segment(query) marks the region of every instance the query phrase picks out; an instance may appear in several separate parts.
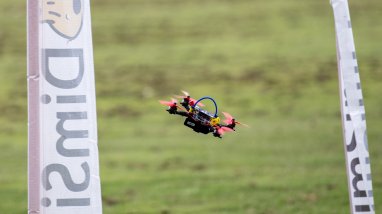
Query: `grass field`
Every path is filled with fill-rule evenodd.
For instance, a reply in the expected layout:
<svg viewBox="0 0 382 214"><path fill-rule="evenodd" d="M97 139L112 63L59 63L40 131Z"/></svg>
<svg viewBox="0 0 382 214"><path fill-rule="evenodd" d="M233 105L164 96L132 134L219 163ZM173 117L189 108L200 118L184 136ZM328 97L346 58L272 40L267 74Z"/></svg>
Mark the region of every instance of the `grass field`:
<svg viewBox="0 0 382 214"><path fill-rule="evenodd" d="M271 0L267 1L246 0L92 0L92 11L99 132L99 145L104 213L205 213L304 214L349 213L349 209L339 105L333 14L328 1ZM0 213L27 213L27 108L25 42L25 1L1 1L0 6L0 70L2 76L0 83ZM382 102L380 93L382 89L382 44L379 40L382 36L382 4L376 0L355 1L351 0L350 4L366 107L376 209L381 209L382 199L382 132ZM220 109L231 113L244 122L252 125L250 129L241 129L221 140L197 134L182 125L181 117L169 116L158 103L158 99L166 99L185 88L196 97L208 95L216 98Z"/></svg>

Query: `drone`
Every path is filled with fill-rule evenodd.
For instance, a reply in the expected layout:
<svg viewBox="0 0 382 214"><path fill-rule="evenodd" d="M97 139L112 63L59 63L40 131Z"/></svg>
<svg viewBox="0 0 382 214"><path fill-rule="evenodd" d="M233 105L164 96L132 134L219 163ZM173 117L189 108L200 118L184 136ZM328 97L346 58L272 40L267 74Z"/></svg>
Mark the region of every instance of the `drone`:
<svg viewBox="0 0 382 214"><path fill-rule="evenodd" d="M243 123L236 121L233 116L226 112L222 112L225 118L222 122L225 124L221 124L221 120L218 114L218 108L216 103L214 99L208 96L203 97L197 100L191 97L188 92L182 90L183 96L175 95L175 97L182 100L178 106L178 99L171 98L171 101L167 101L159 100L160 104L168 106L167 113L174 115L179 115L185 117L184 125L190 128L194 131L198 133L207 134L212 133L214 137L222 138L222 135L226 133L235 131L236 125L241 125L246 127L250 127ZM204 100L210 100L213 102L215 109L214 113L209 112L201 107L205 106L201 101Z"/></svg>

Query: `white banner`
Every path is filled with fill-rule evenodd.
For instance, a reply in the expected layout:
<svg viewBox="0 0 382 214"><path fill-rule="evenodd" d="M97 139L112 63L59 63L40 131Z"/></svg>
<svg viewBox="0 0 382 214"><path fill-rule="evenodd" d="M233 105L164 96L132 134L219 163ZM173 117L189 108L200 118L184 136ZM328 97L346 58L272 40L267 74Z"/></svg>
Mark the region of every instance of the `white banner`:
<svg viewBox="0 0 382 214"><path fill-rule="evenodd" d="M97 139L97 129L93 56L91 27L90 4L89 0L28 0L28 64L29 130L29 213L66 214L84 213L95 214L102 213L102 209Z"/></svg>
<svg viewBox="0 0 382 214"><path fill-rule="evenodd" d="M332 0L331 3L334 11L336 35L339 77L342 116L344 135L344 141L350 201L351 213L375 213L374 208L374 204L370 163L366 127L366 121L364 104L358 67L350 18L349 9L347 0Z"/></svg>

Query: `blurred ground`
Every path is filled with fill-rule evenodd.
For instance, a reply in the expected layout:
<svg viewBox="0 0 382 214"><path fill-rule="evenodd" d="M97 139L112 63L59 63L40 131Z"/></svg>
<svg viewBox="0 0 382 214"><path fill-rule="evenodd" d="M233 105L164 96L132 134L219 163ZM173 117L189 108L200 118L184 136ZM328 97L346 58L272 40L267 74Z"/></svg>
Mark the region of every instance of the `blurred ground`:
<svg viewBox="0 0 382 214"><path fill-rule="evenodd" d="M247 0L92 0L92 8L99 129L99 143L104 213L262 213L266 214L287 213L348 213L349 209L339 105L334 29L332 12L328 1L271 0L267 1ZM1 1L0 6L0 73L0 113L0 210L7 213L25 213L27 209L27 126L25 44L25 2ZM382 44L379 40L382 36L382 4L376 0L355 1L351 0L350 4L366 107L376 209L382 204L382 145L381 121L382 117L380 93L382 89ZM208 95L216 98L221 110L228 111L250 125L251 129L241 129L221 140L196 134L184 126L181 118L167 115L163 107L158 104L157 99L166 99L185 88L196 97Z"/></svg>

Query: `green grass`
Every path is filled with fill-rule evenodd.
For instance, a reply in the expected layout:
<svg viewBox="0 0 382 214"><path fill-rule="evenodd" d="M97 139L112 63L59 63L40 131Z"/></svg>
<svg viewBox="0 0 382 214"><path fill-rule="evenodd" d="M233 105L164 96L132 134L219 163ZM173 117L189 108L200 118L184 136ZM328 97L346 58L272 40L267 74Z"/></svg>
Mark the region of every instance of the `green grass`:
<svg viewBox="0 0 382 214"><path fill-rule="evenodd" d="M99 127L99 149L104 213L244 213L267 214L290 213L348 213L349 209L339 105L334 29L332 12L328 1L272 0L268 1L228 0L119 0L112 1L92 0L92 13ZM25 213L27 209L27 117L25 46L25 2L2 1L0 7L0 109L0 210L9 213ZM350 4L366 107L376 209L382 204L382 156L381 135L382 119L380 92L382 88L381 35L381 4L378 0L357 1L351 0ZM196 97L207 95L216 98L220 109L231 113L244 122L251 125L251 129L241 129L221 140L195 133L183 126L182 118L168 115L156 100L166 99L185 88Z"/></svg>

